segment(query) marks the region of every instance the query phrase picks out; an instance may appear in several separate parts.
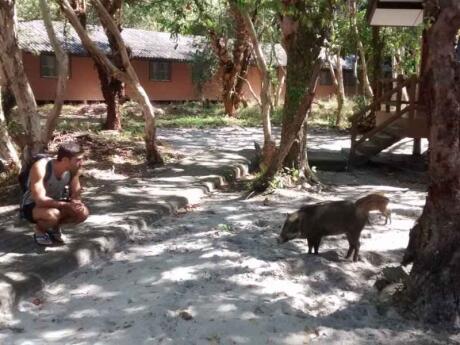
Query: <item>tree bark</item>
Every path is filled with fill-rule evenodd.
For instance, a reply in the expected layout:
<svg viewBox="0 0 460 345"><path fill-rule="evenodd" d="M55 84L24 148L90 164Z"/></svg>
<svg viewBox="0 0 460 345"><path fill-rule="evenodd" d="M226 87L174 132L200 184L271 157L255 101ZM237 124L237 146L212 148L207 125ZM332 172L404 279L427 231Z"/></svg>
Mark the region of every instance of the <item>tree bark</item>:
<svg viewBox="0 0 460 345"><path fill-rule="evenodd" d="M337 103L336 117L335 126L339 127L342 120L342 111L345 97L344 92L343 78L343 74L340 55L340 48L335 55L335 59L336 63L335 65L337 73L335 71L329 55L326 55L329 69L333 83L336 95Z"/></svg>
<svg viewBox="0 0 460 345"><path fill-rule="evenodd" d="M0 64L3 65L4 71L13 91L20 115L20 121L23 127L25 134L25 146L23 149L22 161L27 162L42 149L40 119L33 93L26 75L22 61L22 55L18 45L17 36L17 26L14 0L0 0L0 37Z"/></svg>
<svg viewBox="0 0 460 345"><path fill-rule="evenodd" d="M209 33L213 50L219 61L220 71L222 75L222 100L224 105L225 113L229 116L234 117L239 106L243 99L243 89L244 81L247 77L249 68L250 56L249 38L245 26L244 20L239 12L230 7L230 12L235 22L235 38L233 44L232 59L227 48L228 40L220 36L214 31L210 29Z"/></svg>
<svg viewBox="0 0 460 345"><path fill-rule="evenodd" d="M276 149L276 144L273 138L271 128L271 119L270 115L271 103L272 85L268 68L261 44L260 44L252 21L248 13L241 12L240 13L244 20L248 34L252 42L253 49L255 53L258 68L262 76L262 85L260 94L261 104L261 112L263 124L264 142L263 150L262 165L266 167L272 159ZM235 10L239 10L237 6L232 3Z"/></svg>
<svg viewBox="0 0 460 345"><path fill-rule="evenodd" d="M67 1L68 0L59 0L61 8L79 36L86 50L90 52L93 58L100 64L105 67L107 71L112 77L116 78L130 87L134 93L134 98L142 108L145 122L144 134L144 138L146 146L146 153L148 164L164 164L163 160L156 144L156 138L155 117L153 109L147 94L141 85L134 69L131 64L126 47L116 25L109 14L99 0L91 0L94 5L101 20L116 39L117 49L123 61L126 71L121 70L115 66L107 56L97 48L90 38Z"/></svg>
<svg viewBox="0 0 460 345"><path fill-rule="evenodd" d="M68 57L57 38L55 33L50 15L50 10L46 0L39 0L40 7L47 33L56 56L58 67L58 73L55 99L53 108L47 118L45 126L42 133L42 143L45 148L52 138L52 136L57 124L57 120L61 112L63 106L67 83L69 62Z"/></svg>
<svg viewBox="0 0 460 345"><path fill-rule="evenodd" d="M284 135L282 135L280 145L276 152L276 153L265 172L253 187L256 192L262 192L267 189L273 178L281 167L284 160L288 154L296 138L297 133L300 131L308 114L315 95L318 79L322 64L322 59L318 56L312 71L309 84L307 90L304 94L291 123L287 123L286 126L290 126L284 131ZM283 130L285 125L283 123Z"/></svg>
<svg viewBox="0 0 460 345"><path fill-rule="evenodd" d="M280 101L283 89L285 86L286 75L286 71L285 67L280 66L278 72L278 82L277 87L275 93L274 102L274 106L275 108L279 106L279 101Z"/></svg>
<svg viewBox="0 0 460 345"><path fill-rule="evenodd" d="M373 56L372 65L373 66L372 81L373 93L375 94L377 93L378 83L381 78L382 80L382 74L383 52L383 41L381 37L380 31L380 27L374 26L372 28L372 49L373 53L372 58Z"/></svg>
<svg viewBox="0 0 460 345"><path fill-rule="evenodd" d="M368 75L366 59L364 47L361 40L359 36L359 32L357 22L357 17L356 0L349 0L349 4L350 20L351 28L356 41L357 47L361 62L363 90L364 95L369 97L373 97L373 92L370 84Z"/></svg>
<svg viewBox="0 0 460 345"><path fill-rule="evenodd" d="M7 166L10 166L12 164L19 168L21 167L21 163L17 152L9 135L5 118L2 105L2 86L0 81L0 156L3 160L7 162Z"/></svg>
<svg viewBox="0 0 460 345"><path fill-rule="evenodd" d="M283 37L283 45L287 55L287 63L286 88L282 122L281 145L289 145L288 154L283 157L283 165L288 168L301 169L309 164L303 155L302 138L301 127L310 109L311 101L303 113L299 114L298 110L305 93L310 94L315 91L316 79L320 73L316 70L317 64L321 65L320 52L325 40L331 33L333 9L333 2L324 2L315 12L308 8L308 1L295 0L284 6L294 13L293 15L282 16L281 26ZM310 174L311 170L307 167L303 172L306 178L316 182L316 177ZM280 152L285 151L280 146ZM291 136L295 137L291 143ZM302 117L298 120L296 116Z"/></svg>
<svg viewBox="0 0 460 345"><path fill-rule="evenodd" d="M86 28L87 22L86 4L86 0L69 0L70 5L74 11L79 21L84 28Z"/></svg>
<svg viewBox="0 0 460 345"><path fill-rule="evenodd" d="M403 259L403 264L414 263L403 293L407 307L416 318L430 322L458 328L460 317L460 133L460 87L458 83L460 68L455 56L454 45L456 35L460 27L460 3L455 0L447 0L443 2L428 0L427 6L439 6L432 17L434 22L427 32L427 59L422 78L427 97L426 102L427 112L430 116L429 159L429 171L430 181L426 203L423 212L416 225L411 231L409 243Z"/></svg>
<svg viewBox="0 0 460 345"><path fill-rule="evenodd" d="M101 85L101 89L107 108L107 112L106 121L104 125L104 129L113 130L121 130L122 127L121 122L120 108L121 100L124 94L124 84L119 80L110 76L102 66L96 65ZM102 4L116 24L120 33L122 31L121 24L122 0L101 0ZM111 58L115 66L120 70L124 70L122 59L117 49L116 40L112 33L102 22L102 25L107 36L111 50Z"/></svg>

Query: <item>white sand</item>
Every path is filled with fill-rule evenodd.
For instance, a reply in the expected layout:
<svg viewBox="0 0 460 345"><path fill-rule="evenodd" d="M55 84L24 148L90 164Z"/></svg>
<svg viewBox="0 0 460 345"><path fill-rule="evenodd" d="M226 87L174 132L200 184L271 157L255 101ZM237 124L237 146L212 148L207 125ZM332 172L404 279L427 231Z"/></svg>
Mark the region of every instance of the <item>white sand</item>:
<svg viewBox="0 0 460 345"><path fill-rule="evenodd" d="M369 185L334 187L327 192L315 193L298 190L284 190L247 201L238 200L238 193L216 193L185 215L167 218L151 226L151 234L135 240L108 260L101 260L48 286L44 292L21 303L17 319L0 332L0 343L7 344L302 344L460 344L460 336L429 331L421 325L402 319L392 308L380 312L376 306L377 292L373 286L377 274L383 266L397 266L408 240L408 233L424 203L425 194L418 183L413 185L414 189L372 183L382 178L381 172L376 171L350 174L323 173L321 178L330 183L341 181L368 181ZM283 213L292 211L305 202L364 196L368 191L385 191L392 199L393 216L391 224L384 226L378 214L371 217L376 225L366 227L362 235L361 262L354 263L343 259L348 244L341 236L323 241L319 256L307 255L306 241L298 240L278 246L276 240L285 217Z"/></svg>

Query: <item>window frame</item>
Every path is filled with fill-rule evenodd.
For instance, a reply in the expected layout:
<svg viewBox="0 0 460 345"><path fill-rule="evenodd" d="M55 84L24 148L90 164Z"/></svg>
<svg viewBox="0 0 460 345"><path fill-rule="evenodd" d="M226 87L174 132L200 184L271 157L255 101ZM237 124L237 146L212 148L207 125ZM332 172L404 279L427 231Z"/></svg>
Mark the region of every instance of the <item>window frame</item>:
<svg viewBox="0 0 460 345"><path fill-rule="evenodd" d="M40 56L39 68L40 72L40 76L41 78L52 79L57 79L58 77L58 64L57 59L55 54L51 53L41 53ZM44 61L44 57L53 57L54 59L54 67L55 75L51 76L52 75L45 75L43 72ZM68 79L70 79L72 74L71 63L71 55L68 55Z"/></svg>
<svg viewBox="0 0 460 345"><path fill-rule="evenodd" d="M159 82L171 82L172 80L172 64L170 60L156 59L150 59L149 62L149 79L150 81ZM155 64L166 64L167 67L165 79L161 76L160 78L157 74L155 77Z"/></svg>
<svg viewBox="0 0 460 345"><path fill-rule="evenodd" d="M329 69L321 69L319 79L319 85L324 86L333 86L333 80Z"/></svg>

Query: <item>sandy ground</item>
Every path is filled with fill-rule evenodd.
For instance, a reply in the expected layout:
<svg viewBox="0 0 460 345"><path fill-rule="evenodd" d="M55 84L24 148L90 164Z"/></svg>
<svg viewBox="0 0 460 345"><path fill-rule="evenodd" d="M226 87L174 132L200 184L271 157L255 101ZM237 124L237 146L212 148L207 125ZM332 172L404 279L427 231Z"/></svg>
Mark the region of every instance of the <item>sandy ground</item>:
<svg viewBox="0 0 460 345"><path fill-rule="evenodd" d="M433 331L420 324L403 319L391 308L380 308L378 292L373 286L382 267L397 266L408 240L409 230L420 213L425 201L423 174L390 171L380 166L348 173L321 172L320 177L329 187L321 192L309 187L278 190L274 193L248 200L241 200L241 192L216 192L187 211L152 224L150 234L135 239L112 257L101 260L50 285L41 293L21 302L16 319L0 327L0 344L294 344L460 344L460 335ZM379 214L372 214L371 223L362 233L361 261L354 263L344 259L348 244L343 236L331 237L321 243L320 256L308 255L306 242L299 239L279 246L276 241L287 212L291 212L306 203L328 200L354 199L375 191L385 192L391 199L392 223L385 226Z"/></svg>
<svg viewBox="0 0 460 345"><path fill-rule="evenodd" d="M300 190L287 190L245 201L239 199L240 193L216 193L187 213L164 219L152 226L152 235L135 240L108 261L102 260L47 287L43 293L21 303L17 318L1 332L0 341L6 344L383 344L437 344L460 343L458 336L428 331L424 326L401 319L392 308L381 311L376 304L377 292L373 286L376 276L383 266L396 266L408 239L408 230L421 210L425 193L415 188L381 186L363 186L331 187L330 191L317 193ZM355 263L343 259L348 244L341 236L323 241L320 256L306 255L306 242L298 240L282 245L275 243L286 213L306 202L335 199L348 195L362 195L371 190L385 191L392 199L393 216L391 225L382 225L382 220L377 214L372 217L373 224L362 233L362 261ZM322 179L337 179L337 174L330 174Z"/></svg>

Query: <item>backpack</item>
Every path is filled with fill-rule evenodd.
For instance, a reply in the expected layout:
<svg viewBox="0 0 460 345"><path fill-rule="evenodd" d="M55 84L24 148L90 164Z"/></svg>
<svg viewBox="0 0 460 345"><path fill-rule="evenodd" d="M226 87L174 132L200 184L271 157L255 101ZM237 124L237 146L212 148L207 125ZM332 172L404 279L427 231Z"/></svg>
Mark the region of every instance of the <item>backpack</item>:
<svg viewBox="0 0 460 345"><path fill-rule="evenodd" d="M35 154L32 158L28 163L23 166L18 176L18 181L21 191L21 200L28 188L29 188L28 184L30 171L33 165L39 160L44 159L50 158L50 156L45 154ZM45 183L51 177L52 171L52 160L49 160L46 166L46 171L44 181Z"/></svg>

